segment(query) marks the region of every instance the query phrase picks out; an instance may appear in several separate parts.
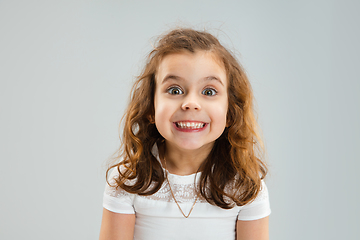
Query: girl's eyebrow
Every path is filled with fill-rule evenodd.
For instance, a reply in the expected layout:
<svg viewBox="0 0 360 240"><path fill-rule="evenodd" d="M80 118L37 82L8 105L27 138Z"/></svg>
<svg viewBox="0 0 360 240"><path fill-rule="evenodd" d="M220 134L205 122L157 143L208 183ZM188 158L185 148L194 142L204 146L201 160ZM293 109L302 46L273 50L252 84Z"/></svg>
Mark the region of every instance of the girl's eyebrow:
<svg viewBox="0 0 360 240"><path fill-rule="evenodd" d="M163 84L167 81L171 80L172 79L178 81L184 81L184 79L182 77L171 74L167 74L169 75L166 75L162 81L162 85ZM214 76L210 75L212 76L210 76L203 78L203 81L210 81L214 80L218 82L222 85L224 86L223 82L218 77Z"/></svg>
<svg viewBox="0 0 360 240"><path fill-rule="evenodd" d="M163 84L167 81L171 80L171 79L179 81L184 81L184 79L178 76L170 74L169 74L165 76L161 83Z"/></svg>

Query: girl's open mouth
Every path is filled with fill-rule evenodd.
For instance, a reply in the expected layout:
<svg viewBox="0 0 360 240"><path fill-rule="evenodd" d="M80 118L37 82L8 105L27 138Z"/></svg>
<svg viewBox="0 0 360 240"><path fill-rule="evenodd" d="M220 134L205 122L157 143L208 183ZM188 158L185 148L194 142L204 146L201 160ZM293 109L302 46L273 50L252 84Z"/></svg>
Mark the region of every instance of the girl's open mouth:
<svg viewBox="0 0 360 240"><path fill-rule="evenodd" d="M192 122L186 121L184 122L176 122L174 123L176 127L177 128L183 130L202 130L207 124L208 123L198 122Z"/></svg>

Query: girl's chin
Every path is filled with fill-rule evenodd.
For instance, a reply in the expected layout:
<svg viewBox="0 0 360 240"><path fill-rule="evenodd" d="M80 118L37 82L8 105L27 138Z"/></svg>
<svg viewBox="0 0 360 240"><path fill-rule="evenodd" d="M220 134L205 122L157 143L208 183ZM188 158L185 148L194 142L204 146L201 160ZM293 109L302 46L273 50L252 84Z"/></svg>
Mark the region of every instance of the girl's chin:
<svg viewBox="0 0 360 240"><path fill-rule="evenodd" d="M207 147L213 148L212 147L214 143L199 144L199 141L196 142L192 141L185 141L187 142L181 141L183 142L175 143L171 143L171 145L179 149L179 150L188 151L194 151L206 148Z"/></svg>

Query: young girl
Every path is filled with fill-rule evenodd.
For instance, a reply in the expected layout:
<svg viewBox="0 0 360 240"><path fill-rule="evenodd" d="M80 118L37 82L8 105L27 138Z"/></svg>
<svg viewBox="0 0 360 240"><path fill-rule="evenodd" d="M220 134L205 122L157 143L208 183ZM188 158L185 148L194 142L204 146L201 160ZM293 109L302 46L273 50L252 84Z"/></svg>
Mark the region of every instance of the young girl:
<svg viewBox="0 0 360 240"><path fill-rule="evenodd" d="M267 171L266 166L258 156L261 149L261 141L256 130L256 123L253 112L253 97L250 85L244 71L232 54L224 48L214 36L208 33L189 29L175 29L163 36L149 55L148 61L142 73L138 78L132 90L131 100L125 115L122 145L119 150L120 162L107 170L108 185L105 190L103 204L104 208L100 235L100 239L158 239L219 239L224 240L245 239L268 240L268 217L270 210L267 189L263 181Z"/></svg>

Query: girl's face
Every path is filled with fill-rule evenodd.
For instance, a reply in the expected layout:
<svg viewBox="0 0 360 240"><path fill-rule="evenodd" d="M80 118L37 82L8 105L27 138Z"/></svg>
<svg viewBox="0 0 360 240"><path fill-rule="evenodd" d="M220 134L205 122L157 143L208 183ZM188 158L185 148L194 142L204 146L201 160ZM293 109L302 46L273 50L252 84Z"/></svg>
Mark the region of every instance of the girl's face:
<svg viewBox="0 0 360 240"><path fill-rule="evenodd" d="M228 108L228 98L226 72L224 68L216 59L212 53L201 51L193 53L187 52L182 53L170 54L164 57L157 70L156 79L156 87L154 100L155 114L155 123L159 132L165 139L166 143L173 147L184 150L194 150L202 148L211 149L215 141L224 131L226 124L226 116Z"/></svg>

